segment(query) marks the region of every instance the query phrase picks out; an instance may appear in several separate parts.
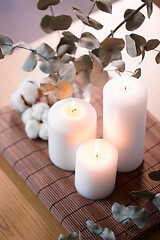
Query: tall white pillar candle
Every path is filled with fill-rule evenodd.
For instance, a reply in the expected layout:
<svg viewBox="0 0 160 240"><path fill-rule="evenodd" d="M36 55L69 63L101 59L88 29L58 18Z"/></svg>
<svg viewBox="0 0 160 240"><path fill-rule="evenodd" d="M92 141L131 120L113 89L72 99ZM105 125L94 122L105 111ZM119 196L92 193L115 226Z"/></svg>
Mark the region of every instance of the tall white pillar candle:
<svg viewBox="0 0 160 240"><path fill-rule="evenodd" d="M57 166L65 170L74 171L75 169L76 151L78 146L85 141L96 137L96 129L97 117L96 112L92 105L88 103L81 99L76 98L72 99L73 98L68 98L59 101L52 106L49 112L48 118L49 140L49 156L52 162Z"/></svg>
<svg viewBox="0 0 160 240"><path fill-rule="evenodd" d="M76 155L76 159L75 182L75 186L77 190L80 194L86 198L91 199L101 199L106 197L111 194L115 186L117 167L117 163L118 153L116 149L113 145L102 139L92 139L80 145L77 151Z"/></svg>
<svg viewBox="0 0 160 240"><path fill-rule="evenodd" d="M125 76L123 77L118 77L111 80L104 86L103 95L103 137L115 145L118 151L118 171L123 172L128 172L134 170L142 164L144 152L145 128L146 117L147 95L147 91L142 81L132 77Z"/></svg>

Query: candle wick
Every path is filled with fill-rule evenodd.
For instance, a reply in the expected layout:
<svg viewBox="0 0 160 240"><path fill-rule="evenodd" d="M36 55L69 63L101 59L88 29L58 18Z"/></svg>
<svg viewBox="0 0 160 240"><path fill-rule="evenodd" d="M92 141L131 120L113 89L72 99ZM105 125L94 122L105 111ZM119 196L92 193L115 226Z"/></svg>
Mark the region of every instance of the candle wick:
<svg viewBox="0 0 160 240"><path fill-rule="evenodd" d="M124 88L126 91L126 86Z"/></svg>
<svg viewBox="0 0 160 240"><path fill-rule="evenodd" d="M96 153L96 157L98 157L98 153Z"/></svg>
<svg viewBox="0 0 160 240"><path fill-rule="evenodd" d="M75 112L76 111L76 107L75 109L72 109L72 112Z"/></svg>

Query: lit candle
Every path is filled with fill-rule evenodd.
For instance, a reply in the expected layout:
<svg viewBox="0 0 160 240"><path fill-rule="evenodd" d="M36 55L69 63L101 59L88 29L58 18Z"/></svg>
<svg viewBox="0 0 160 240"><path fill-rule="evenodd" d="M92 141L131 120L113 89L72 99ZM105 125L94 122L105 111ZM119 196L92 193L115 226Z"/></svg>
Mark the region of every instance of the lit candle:
<svg viewBox="0 0 160 240"><path fill-rule="evenodd" d="M96 129L97 117L96 112L92 105L88 103L81 99L73 98L75 99L68 98L59 101L52 106L49 112L48 118L49 128L48 126L49 132L49 156L52 162L57 166L65 170L74 171L75 167L76 151L78 146L85 141L96 137Z"/></svg>
<svg viewBox="0 0 160 240"><path fill-rule="evenodd" d="M80 145L77 151L76 155L76 159L75 182L75 186L77 190L80 194L86 198L91 199L102 199L106 197L111 194L115 186L117 166L117 162L118 154L116 149L113 145L102 139L92 139Z"/></svg>
<svg viewBox="0 0 160 240"><path fill-rule="evenodd" d="M118 171L123 172L128 172L134 170L142 164L144 151L145 127L146 117L147 95L147 91L142 81L134 78L125 76L126 77L118 77L111 80L105 85L103 92L103 137L115 145L118 151Z"/></svg>

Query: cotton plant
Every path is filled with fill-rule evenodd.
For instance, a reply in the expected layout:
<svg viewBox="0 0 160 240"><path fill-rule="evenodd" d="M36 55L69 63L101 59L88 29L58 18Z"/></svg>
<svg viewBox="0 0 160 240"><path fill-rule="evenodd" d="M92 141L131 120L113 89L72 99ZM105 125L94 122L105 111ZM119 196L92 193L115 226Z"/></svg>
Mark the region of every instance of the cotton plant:
<svg viewBox="0 0 160 240"><path fill-rule="evenodd" d="M44 140L48 140L48 114L50 106L46 103L42 102L39 102L39 89L38 84L37 84L35 79L31 78L26 78L19 86L17 90L12 94L11 99L11 104L14 109L21 113L22 121L24 123L25 127L25 131L27 135L30 139L33 139L40 138Z"/></svg>

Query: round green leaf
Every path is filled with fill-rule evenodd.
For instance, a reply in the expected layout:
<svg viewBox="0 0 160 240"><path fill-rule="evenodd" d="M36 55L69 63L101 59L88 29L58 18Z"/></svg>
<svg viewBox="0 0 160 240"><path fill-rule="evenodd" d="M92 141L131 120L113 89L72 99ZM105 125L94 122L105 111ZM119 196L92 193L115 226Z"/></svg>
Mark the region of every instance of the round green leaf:
<svg viewBox="0 0 160 240"><path fill-rule="evenodd" d="M111 58L112 56L111 51L106 49L102 47L100 50L99 55L100 62L102 63L103 67L105 67L111 62Z"/></svg>
<svg viewBox="0 0 160 240"><path fill-rule="evenodd" d="M69 233L68 240L79 240L79 236L80 237L78 233L74 232L73 231L70 235Z"/></svg>
<svg viewBox="0 0 160 240"><path fill-rule="evenodd" d="M95 28L93 29L99 30L103 28L103 25L97 21L89 17L87 17L89 23L88 26Z"/></svg>
<svg viewBox="0 0 160 240"><path fill-rule="evenodd" d="M4 57L3 53L2 52L1 47L0 50L0 59L3 59Z"/></svg>
<svg viewBox="0 0 160 240"><path fill-rule="evenodd" d="M111 65L117 68L120 72L124 72L125 70L125 62L122 60L116 60L114 61L113 61Z"/></svg>
<svg viewBox="0 0 160 240"><path fill-rule="evenodd" d="M153 203L158 209L160 212L160 193L156 194L156 195L153 200Z"/></svg>
<svg viewBox="0 0 160 240"><path fill-rule="evenodd" d="M66 53L73 54L75 52L76 48L75 43L69 40L64 37L62 38L61 38L59 43L57 47L57 52L58 56L61 56L59 57L64 56L62 55ZM63 46L64 45L66 46Z"/></svg>
<svg viewBox="0 0 160 240"><path fill-rule="evenodd" d="M123 222L121 223L125 224L129 222L128 216L128 212L126 207L120 204L115 202L112 206L111 210L114 218L119 222Z"/></svg>
<svg viewBox="0 0 160 240"><path fill-rule="evenodd" d="M155 195L155 194L151 192L148 190L143 190L139 191L132 191L131 194L136 197L141 198L147 201L149 201L153 199Z"/></svg>
<svg viewBox="0 0 160 240"><path fill-rule="evenodd" d="M61 1L59 0L39 0L37 4L37 8L41 10L45 10L49 7L48 6L52 5L56 5Z"/></svg>
<svg viewBox="0 0 160 240"><path fill-rule="evenodd" d="M63 57L63 59L65 63L69 63L70 61L74 61L75 58L72 56L68 54L64 54Z"/></svg>
<svg viewBox="0 0 160 240"><path fill-rule="evenodd" d="M107 50L118 50L120 51L124 48L125 44L124 40L121 38L106 38L101 44L102 48L105 48Z"/></svg>
<svg viewBox="0 0 160 240"><path fill-rule="evenodd" d="M37 60L35 55L32 51L28 56L25 62L22 67L24 71L30 72L35 68L37 64Z"/></svg>
<svg viewBox="0 0 160 240"><path fill-rule="evenodd" d="M152 0L142 0L143 3L144 1L147 5L147 13L149 19L153 11L153 4Z"/></svg>
<svg viewBox="0 0 160 240"><path fill-rule="evenodd" d="M145 50L148 51L155 49L160 43L160 41L157 39L152 39L148 41L147 42L145 45Z"/></svg>
<svg viewBox="0 0 160 240"><path fill-rule="evenodd" d="M69 31L66 31L62 33L64 37L70 41L77 42L79 41L79 37L78 39L74 34Z"/></svg>
<svg viewBox="0 0 160 240"><path fill-rule="evenodd" d="M160 64L160 51L156 56L156 58L155 59L157 64Z"/></svg>
<svg viewBox="0 0 160 240"><path fill-rule="evenodd" d="M137 12L136 14L129 18L127 22L126 23L126 29L129 31L133 31L140 27L143 22L145 18L145 17L141 12ZM125 18L131 14L134 10L132 9L127 9L124 14L124 18Z"/></svg>
<svg viewBox="0 0 160 240"><path fill-rule="evenodd" d="M10 51L12 47L12 45L13 43L11 39L5 36L0 34L0 46L3 52L3 54L5 54L9 52L10 52ZM4 45L5 44L7 45Z"/></svg>
<svg viewBox="0 0 160 240"><path fill-rule="evenodd" d="M90 80L93 85L96 86L104 86L109 79L109 76L107 71L105 71L97 69L95 70L94 68L91 72L90 76Z"/></svg>
<svg viewBox="0 0 160 240"><path fill-rule="evenodd" d="M146 39L143 37L139 35L135 34L130 34L130 37L135 41L137 53L137 56L141 55L143 53L144 47L146 43Z"/></svg>
<svg viewBox="0 0 160 240"><path fill-rule="evenodd" d="M64 44L62 45L58 48L57 55L60 57L62 57L65 53L70 52L71 46L68 44Z"/></svg>
<svg viewBox="0 0 160 240"><path fill-rule="evenodd" d="M154 181L160 181L160 170L156 171L152 171L150 174L149 172L149 177ZM159 55L159 64L160 62L160 53L158 53Z"/></svg>
<svg viewBox="0 0 160 240"><path fill-rule="evenodd" d="M54 92L54 96L59 99L63 99L68 97L73 93L73 89L71 83L70 83L66 80L61 79L57 81L57 85Z"/></svg>
<svg viewBox="0 0 160 240"><path fill-rule="evenodd" d="M96 37L92 34L88 32L84 32L81 36L80 41L79 39L79 44L80 46L88 49L91 50L98 48L99 48L100 44Z"/></svg>
<svg viewBox="0 0 160 240"><path fill-rule="evenodd" d="M97 6L100 10L111 14L112 12L112 4L110 0L98 0L100 1L96 1L96 4Z"/></svg>
<svg viewBox="0 0 160 240"><path fill-rule="evenodd" d="M87 55L82 55L82 56L76 59L75 59L74 63L77 73L81 72L82 71L87 71L85 70L90 71L93 67L93 65L91 60L89 56Z"/></svg>
<svg viewBox="0 0 160 240"><path fill-rule="evenodd" d="M138 68L138 70L137 68L131 76L137 78L137 79L140 78L141 74L141 68Z"/></svg>
<svg viewBox="0 0 160 240"><path fill-rule="evenodd" d="M104 240L116 240L115 235L113 231L107 228L106 227L101 235L100 233L100 237Z"/></svg>
<svg viewBox="0 0 160 240"><path fill-rule="evenodd" d="M74 79L76 74L76 70L74 66L74 64L70 64L69 63L62 65L58 72L60 76L61 79L64 79L70 82L71 83Z"/></svg>
<svg viewBox="0 0 160 240"><path fill-rule="evenodd" d="M54 58L55 54L54 50L47 44L46 43L42 43L39 47L36 48L37 53L41 54L43 57L44 55L44 57L49 59L50 58ZM45 58L41 58L40 56L40 60L42 60Z"/></svg>
<svg viewBox="0 0 160 240"><path fill-rule="evenodd" d="M100 234L102 232L102 228L100 226L96 225L90 220L89 220L86 222L87 226L87 227L91 233L98 234Z"/></svg>
<svg viewBox="0 0 160 240"><path fill-rule="evenodd" d="M68 15L64 15L56 16L57 17L47 15L43 17L41 21L41 27L46 33L50 33L57 30L65 30L69 28L72 22L72 18Z"/></svg>
<svg viewBox="0 0 160 240"><path fill-rule="evenodd" d="M77 78L79 82L83 85L88 85L90 82L90 72L86 71L81 71L77 74Z"/></svg>
<svg viewBox="0 0 160 240"><path fill-rule="evenodd" d="M143 208L139 206L129 206L128 208L127 206L128 215L129 217L136 226L140 229L144 228L146 225L148 221L148 218L147 213L144 208Z"/></svg>
<svg viewBox="0 0 160 240"><path fill-rule="evenodd" d="M135 41L128 35L125 36L126 42L126 49L128 54L132 57L136 57L137 55L137 51Z"/></svg>
<svg viewBox="0 0 160 240"><path fill-rule="evenodd" d="M89 53L89 54L93 60L93 68L96 69L103 70L103 67L101 62L99 58L94 54L90 52Z"/></svg>
<svg viewBox="0 0 160 240"><path fill-rule="evenodd" d="M40 65L39 67L42 72L47 73L49 74L51 71L51 66L50 62L46 61L43 61Z"/></svg>

